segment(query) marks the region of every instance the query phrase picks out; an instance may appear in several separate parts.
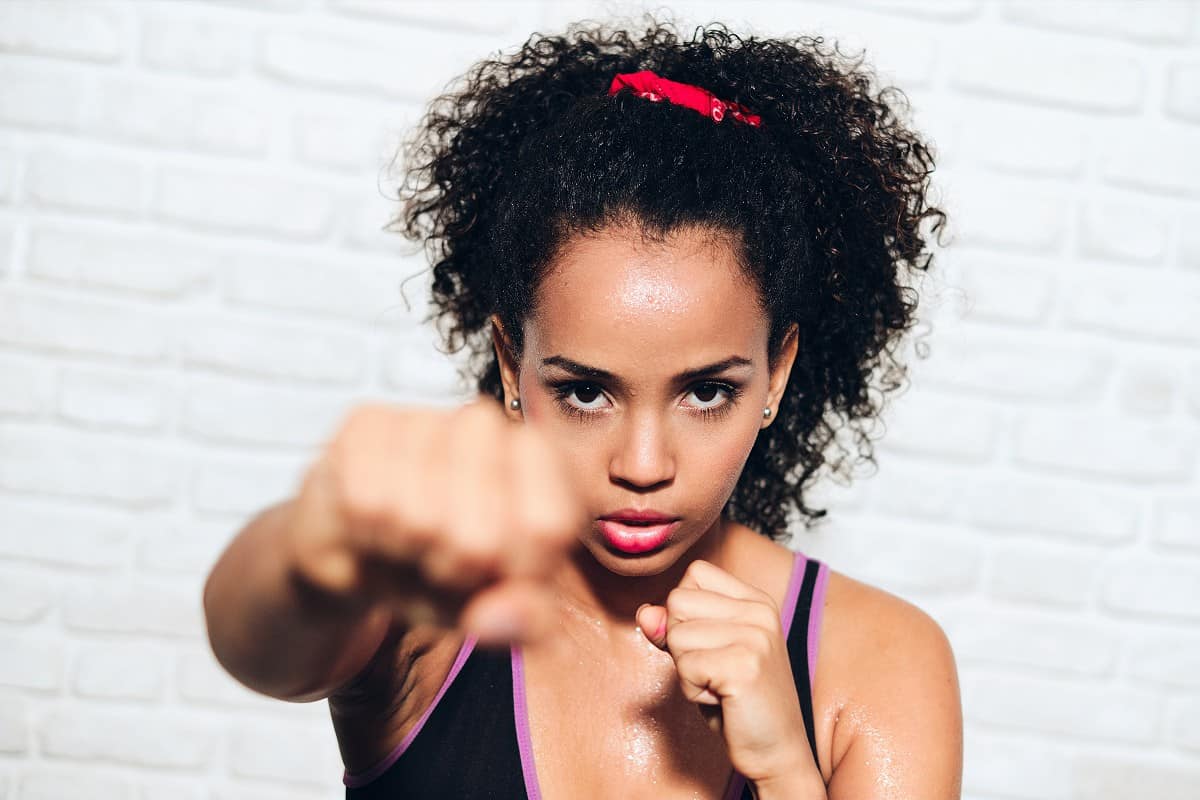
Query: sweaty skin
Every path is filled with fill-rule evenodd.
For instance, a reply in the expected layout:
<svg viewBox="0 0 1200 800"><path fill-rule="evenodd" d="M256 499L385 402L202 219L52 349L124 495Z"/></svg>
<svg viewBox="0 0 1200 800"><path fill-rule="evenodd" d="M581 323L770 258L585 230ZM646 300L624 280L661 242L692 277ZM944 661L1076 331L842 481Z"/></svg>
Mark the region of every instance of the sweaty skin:
<svg viewBox="0 0 1200 800"><path fill-rule="evenodd" d="M767 363L768 324L727 240L688 228L659 245L644 243L632 229L616 227L571 242L546 277L523 329L525 340L520 363L513 362L502 325L495 317L493 331L505 393L504 411L516 423L538 426L562 453L592 519L624 507L647 508L683 518L674 536L652 553L611 552L597 527L588 532L554 580L558 614L550 635L522 648L535 770L544 797L551 798L720 798L732 769L726 743L682 690L675 661L634 626L641 604L663 605L694 560L703 559L782 605L794 552L721 514L761 428L774 423L799 342L790 334L774 370ZM831 800L948 800L959 797L962 753L961 712L954 659L941 629L917 607L830 569L813 680L814 730L821 771L801 794L785 789L770 796L817 797L825 786ZM430 702L450 668L462 636L436 643L414 668L404 702L387 735L354 735L352 720L336 720L340 741L373 742L374 751L342 752L351 770L373 764L400 740ZM675 380L679 372L734 357L748 362L684 381ZM806 735L798 730L800 768L815 773ZM579 375L570 363L605 370L609 377ZM518 396L522 407L512 410L507 401Z"/></svg>

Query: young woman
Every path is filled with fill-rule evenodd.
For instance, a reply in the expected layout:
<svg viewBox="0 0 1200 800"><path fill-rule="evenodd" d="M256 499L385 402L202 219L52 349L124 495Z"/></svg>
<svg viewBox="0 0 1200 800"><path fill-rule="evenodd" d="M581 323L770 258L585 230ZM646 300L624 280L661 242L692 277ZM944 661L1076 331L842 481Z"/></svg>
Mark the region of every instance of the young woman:
<svg viewBox="0 0 1200 800"><path fill-rule="evenodd" d="M796 520L808 526L826 513L805 501L813 479L871 454L867 429L905 373L894 353L917 308L907 276L928 266L922 222L941 228L946 215L926 201L931 154L859 68L808 39L742 38L715 24L683 40L672 23L649 19L642 34L579 23L560 36L532 36L517 53L478 63L461 90L436 100L411 147L402 220L405 235L434 245L433 302L451 351L470 347L470 374L482 397L453 410L367 406L353 410L309 471L296 496L263 512L238 535L214 567L204 591L210 639L217 658L240 682L292 702L327 698L344 761L346 797L950 799L960 797L963 727L955 662L943 630L919 608L779 543Z"/></svg>

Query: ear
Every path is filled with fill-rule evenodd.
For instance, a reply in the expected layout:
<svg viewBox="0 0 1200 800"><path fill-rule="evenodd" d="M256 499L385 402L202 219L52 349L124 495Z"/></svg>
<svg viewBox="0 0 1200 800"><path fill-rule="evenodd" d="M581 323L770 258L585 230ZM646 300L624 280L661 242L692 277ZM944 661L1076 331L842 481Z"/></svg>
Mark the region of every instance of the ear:
<svg viewBox="0 0 1200 800"><path fill-rule="evenodd" d="M515 420L523 420L523 412L519 409L511 409L510 400L519 398L519 366L512 357L512 347L511 340L497 315L493 314L490 318L492 325L492 338L499 366L504 396L502 401L506 415Z"/></svg>
<svg viewBox="0 0 1200 800"><path fill-rule="evenodd" d="M793 322L784 337L777 363L770 376L767 404L772 410L772 417L764 419L763 428L767 427L777 417L779 402L786 388L788 380L798 349L798 324Z"/></svg>

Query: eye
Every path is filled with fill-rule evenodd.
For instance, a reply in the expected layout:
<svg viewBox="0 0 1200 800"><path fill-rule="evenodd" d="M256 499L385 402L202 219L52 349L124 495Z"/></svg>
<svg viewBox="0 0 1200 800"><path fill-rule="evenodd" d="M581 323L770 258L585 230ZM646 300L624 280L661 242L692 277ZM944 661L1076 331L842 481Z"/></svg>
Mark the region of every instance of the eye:
<svg viewBox="0 0 1200 800"><path fill-rule="evenodd" d="M552 388L559 406L569 414L583 418L587 417L598 412L603 406L588 405L597 399L604 396L598 386L594 384L575 382L555 384ZM583 407L567 402L566 398L572 394L576 394L584 403Z"/></svg>
<svg viewBox="0 0 1200 800"><path fill-rule="evenodd" d="M689 393L701 399L702 405L699 412L702 416L707 418L726 414L734 408L741 393L740 387L734 385L717 382L705 382L690 390ZM711 395L716 395L716 405L708 405L712 401L703 399ZM721 393L725 394L725 399L721 400Z"/></svg>

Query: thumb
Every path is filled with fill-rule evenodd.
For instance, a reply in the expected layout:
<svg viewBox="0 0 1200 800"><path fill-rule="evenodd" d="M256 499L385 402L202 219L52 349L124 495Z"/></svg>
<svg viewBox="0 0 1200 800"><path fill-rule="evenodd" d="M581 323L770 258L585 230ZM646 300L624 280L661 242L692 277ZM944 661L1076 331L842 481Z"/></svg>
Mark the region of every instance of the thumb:
<svg viewBox="0 0 1200 800"><path fill-rule="evenodd" d="M635 616L638 627L649 642L666 651L667 609L663 606L648 604L644 604L638 608Z"/></svg>

